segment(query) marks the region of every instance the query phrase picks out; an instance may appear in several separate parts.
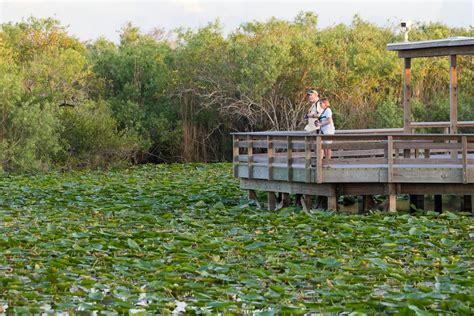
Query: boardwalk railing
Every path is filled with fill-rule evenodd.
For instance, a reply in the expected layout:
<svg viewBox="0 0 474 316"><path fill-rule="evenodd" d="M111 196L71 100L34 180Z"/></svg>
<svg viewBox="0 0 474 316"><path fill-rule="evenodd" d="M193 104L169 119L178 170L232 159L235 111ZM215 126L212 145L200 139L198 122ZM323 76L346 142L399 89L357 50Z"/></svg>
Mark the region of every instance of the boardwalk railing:
<svg viewBox="0 0 474 316"><path fill-rule="evenodd" d="M459 135L417 134L368 135L317 135L300 132L256 132L252 133L234 133L233 149L234 175L239 178L324 184L322 183L458 183L463 184L474 183L474 134ZM332 149L331 159L323 158L323 149Z"/></svg>

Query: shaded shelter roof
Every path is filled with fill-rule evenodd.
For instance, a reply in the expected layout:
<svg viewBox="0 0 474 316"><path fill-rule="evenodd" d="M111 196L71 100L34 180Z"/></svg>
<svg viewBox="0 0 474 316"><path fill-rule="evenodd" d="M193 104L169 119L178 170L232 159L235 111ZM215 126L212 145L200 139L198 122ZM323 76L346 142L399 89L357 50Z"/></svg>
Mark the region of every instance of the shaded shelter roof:
<svg viewBox="0 0 474 316"><path fill-rule="evenodd" d="M397 51L400 58L428 57L456 55L474 55L474 37L452 37L447 39L411 42L392 43L387 45L387 49L391 51Z"/></svg>

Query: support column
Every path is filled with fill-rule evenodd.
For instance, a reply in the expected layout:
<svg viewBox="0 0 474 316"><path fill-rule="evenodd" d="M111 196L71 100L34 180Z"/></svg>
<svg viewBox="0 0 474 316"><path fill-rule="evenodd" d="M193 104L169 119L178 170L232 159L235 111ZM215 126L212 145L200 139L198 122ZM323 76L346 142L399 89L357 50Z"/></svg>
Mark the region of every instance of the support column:
<svg viewBox="0 0 474 316"><path fill-rule="evenodd" d="M268 210L270 210L271 211L276 209L276 197L275 192L267 192L268 204Z"/></svg>
<svg viewBox="0 0 474 316"><path fill-rule="evenodd" d="M458 90L457 92L458 87L457 80L456 59L456 55L449 55L450 63L450 134L458 134L458 112L457 108L458 104Z"/></svg>
<svg viewBox="0 0 474 316"><path fill-rule="evenodd" d="M472 196L470 195L463 195L465 196L461 196L461 210L464 212L472 212Z"/></svg>
<svg viewBox="0 0 474 316"><path fill-rule="evenodd" d="M337 196L335 195L331 195L333 196L328 196L328 209L331 210L337 211L338 208L337 203Z"/></svg>
<svg viewBox="0 0 474 316"><path fill-rule="evenodd" d="M404 58L404 69L405 67L404 76L404 97L403 101L404 111L404 133L411 133L411 58Z"/></svg>
<svg viewBox="0 0 474 316"><path fill-rule="evenodd" d="M256 190L248 190L248 199L250 200L252 200L257 204L255 205L259 208L261 208L261 206L258 200L257 195L255 191Z"/></svg>
<svg viewBox="0 0 474 316"><path fill-rule="evenodd" d="M434 211L440 213L442 212L442 195L434 195Z"/></svg>
<svg viewBox="0 0 474 316"><path fill-rule="evenodd" d="M418 210L424 210L424 195L410 195L410 210L412 203L416 208Z"/></svg>
<svg viewBox="0 0 474 316"><path fill-rule="evenodd" d="M312 196L310 195L303 195L301 202L302 202L302 206L304 211L307 212L311 209L312 205Z"/></svg>
<svg viewBox="0 0 474 316"><path fill-rule="evenodd" d="M397 211L396 205L397 197L396 184L395 184L392 183L387 185L388 196L387 197L387 206L386 210L390 213L396 213Z"/></svg>
<svg viewBox="0 0 474 316"><path fill-rule="evenodd" d="M327 197L328 202L327 209L337 211L338 209L337 201L338 199L336 188L336 186L332 184L331 195Z"/></svg>
<svg viewBox="0 0 474 316"><path fill-rule="evenodd" d="M362 195L362 200L360 204L359 202L359 213L366 213L375 206L374 200L372 195Z"/></svg>
<svg viewBox="0 0 474 316"><path fill-rule="evenodd" d="M281 203L282 207L289 207L290 205L290 194L288 193L282 193L282 198Z"/></svg>

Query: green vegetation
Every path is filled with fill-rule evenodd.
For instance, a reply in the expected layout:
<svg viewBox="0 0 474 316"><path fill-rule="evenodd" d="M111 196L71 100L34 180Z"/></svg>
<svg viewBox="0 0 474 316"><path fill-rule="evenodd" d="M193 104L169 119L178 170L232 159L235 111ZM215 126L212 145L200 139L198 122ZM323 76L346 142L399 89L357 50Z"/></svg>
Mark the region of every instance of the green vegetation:
<svg viewBox="0 0 474 316"><path fill-rule="evenodd" d="M141 310L168 314L184 301L188 312L229 312L258 311L299 313L311 311L412 314L437 313L469 314L473 307L473 217L469 215L449 213L437 214L429 212L418 216L375 213L369 216L354 215L350 216L312 210L310 216L292 207L271 213L248 204L231 173L230 164L163 164L137 167L120 171L53 173L37 175L7 175L0 179L0 219L0 308L18 314L46 311L113 311L121 313Z"/></svg>
<svg viewBox="0 0 474 316"><path fill-rule="evenodd" d="M54 168L106 167L120 163L214 161L230 159L230 131L301 129L303 113L307 107L304 97L306 88L314 87L331 100L338 129L402 126L402 61L386 49L386 44L402 40L395 27L381 27L368 23L356 15L350 25L341 24L319 29L315 13L300 13L292 22L275 19L245 23L225 37L218 22L196 30L179 29L168 33L158 28L147 35L129 23L122 29L119 44L103 38L84 44L74 37L57 20L31 18L21 23L5 23L0 25L0 169L12 171L48 170ZM413 85L414 119L420 121L447 120L449 116L448 103L448 58L432 58L413 60ZM459 82L459 120L474 120L474 68L469 55L458 58ZM411 40L437 39L452 36L474 36L473 29L452 28L438 23L417 23L410 33Z"/></svg>

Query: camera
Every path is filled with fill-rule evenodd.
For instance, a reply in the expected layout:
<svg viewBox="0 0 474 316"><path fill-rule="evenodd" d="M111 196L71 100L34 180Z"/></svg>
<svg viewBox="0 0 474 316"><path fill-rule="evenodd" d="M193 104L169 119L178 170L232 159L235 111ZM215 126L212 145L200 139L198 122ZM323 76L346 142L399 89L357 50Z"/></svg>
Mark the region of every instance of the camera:
<svg viewBox="0 0 474 316"><path fill-rule="evenodd" d="M410 21L402 21L400 24L400 26L404 36L404 42L408 42L408 34L410 29L412 25L412 22Z"/></svg>

